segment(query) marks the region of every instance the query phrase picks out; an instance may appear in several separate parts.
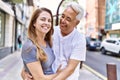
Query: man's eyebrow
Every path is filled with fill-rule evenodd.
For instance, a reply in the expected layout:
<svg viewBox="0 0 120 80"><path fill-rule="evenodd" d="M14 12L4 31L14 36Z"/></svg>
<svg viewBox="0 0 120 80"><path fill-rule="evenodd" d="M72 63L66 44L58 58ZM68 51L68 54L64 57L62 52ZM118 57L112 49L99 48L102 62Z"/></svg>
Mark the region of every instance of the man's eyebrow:
<svg viewBox="0 0 120 80"><path fill-rule="evenodd" d="M62 15L64 15L63 13Z"/></svg>

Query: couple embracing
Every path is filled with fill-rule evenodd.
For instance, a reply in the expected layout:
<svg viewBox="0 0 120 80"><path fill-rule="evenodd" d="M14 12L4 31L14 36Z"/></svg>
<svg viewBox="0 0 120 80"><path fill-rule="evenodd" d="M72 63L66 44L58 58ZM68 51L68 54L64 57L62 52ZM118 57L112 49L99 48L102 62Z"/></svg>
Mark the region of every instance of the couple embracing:
<svg viewBox="0 0 120 80"><path fill-rule="evenodd" d="M21 73L23 79L26 80L78 80L79 74L80 61L85 61L86 55L86 43L85 36L77 31L76 26L79 24L84 12L82 8L79 4L74 2L70 2L65 9L62 14L60 18L60 22L59 26L54 27L54 30L53 27L53 19L52 14L50 10L46 8L42 8L38 9L33 13L28 29L28 38L26 42L24 44L22 48L22 54L21 54L24 65L24 67Z"/></svg>

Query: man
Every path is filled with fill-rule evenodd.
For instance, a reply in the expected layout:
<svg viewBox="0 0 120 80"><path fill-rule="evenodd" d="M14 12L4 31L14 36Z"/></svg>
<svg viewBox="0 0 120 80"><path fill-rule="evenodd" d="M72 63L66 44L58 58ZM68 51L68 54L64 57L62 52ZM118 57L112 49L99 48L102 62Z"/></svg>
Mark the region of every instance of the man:
<svg viewBox="0 0 120 80"><path fill-rule="evenodd" d="M53 67L54 71L57 71L58 68L61 64L61 69L62 69L61 73L54 79L52 80L65 80L63 79L70 80L78 80L79 74L80 61L85 61L86 53L86 43L85 36L77 31L76 28L76 27L79 23L83 15L83 10L80 5L74 2L70 3L69 3L67 7L62 14L62 15L60 19L60 28L59 26L55 27L54 32L55 30L54 34L53 39L54 37L53 44L53 48L56 58L55 63L54 61Z"/></svg>
<svg viewBox="0 0 120 80"><path fill-rule="evenodd" d="M60 73L52 80L78 80L79 74L80 61L85 61L86 53L86 43L85 36L77 31L76 27L79 23L81 19L83 16L83 12L84 12L80 5L74 2L71 3L70 2L65 10L64 10L60 19L60 28L59 26L55 27L54 32L53 39L54 37L53 42L53 48L56 59L54 62L52 67L55 73L60 66Z"/></svg>

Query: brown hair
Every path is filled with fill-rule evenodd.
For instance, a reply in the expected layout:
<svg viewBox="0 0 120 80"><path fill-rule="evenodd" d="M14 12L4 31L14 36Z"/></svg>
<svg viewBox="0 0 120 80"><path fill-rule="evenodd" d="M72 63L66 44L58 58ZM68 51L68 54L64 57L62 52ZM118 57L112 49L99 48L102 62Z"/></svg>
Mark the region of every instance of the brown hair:
<svg viewBox="0 0 120 80"><path fill-rule="evenodd" d="M28 29L28 37L31 41L32 39L32 42L36 45L37 49L37 59L40 59L42 61L46 61L47 57L43 50L41 49L36 39L37 35L35 30L34 23L35 23L37 19L41 12L42 13L44 11L48 12L51 16L52 21L51 22L52 26L51 24L51 28L50 31L46 34L45 39L45 41L47 41L51 48L52 44L52 39L51 39L53 32L53 20L52 13L49 9L45 8L39 8L41 9L36 9L31 18L30 23Z"/></svg>

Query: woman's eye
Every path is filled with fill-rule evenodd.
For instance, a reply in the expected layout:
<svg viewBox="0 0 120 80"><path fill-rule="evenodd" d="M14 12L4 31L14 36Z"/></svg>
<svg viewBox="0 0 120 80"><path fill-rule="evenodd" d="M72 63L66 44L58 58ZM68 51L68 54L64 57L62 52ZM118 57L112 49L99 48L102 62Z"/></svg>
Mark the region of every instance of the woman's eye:
<svg viewBox="0 0 120 80"><path fill-rule="evenodd" d="M42 18L39 20L44 21L46 20Z"/></svg>
<svg viewBox="0 0 120 80"><path fill-rule="evenodd" d="M53 21L49 19L48 22L52 22Z"/></svg>

